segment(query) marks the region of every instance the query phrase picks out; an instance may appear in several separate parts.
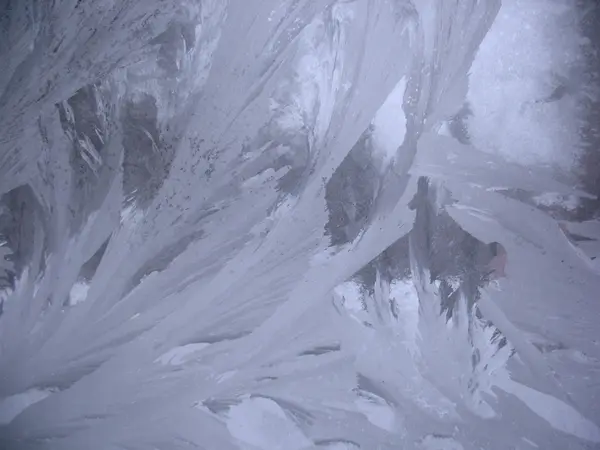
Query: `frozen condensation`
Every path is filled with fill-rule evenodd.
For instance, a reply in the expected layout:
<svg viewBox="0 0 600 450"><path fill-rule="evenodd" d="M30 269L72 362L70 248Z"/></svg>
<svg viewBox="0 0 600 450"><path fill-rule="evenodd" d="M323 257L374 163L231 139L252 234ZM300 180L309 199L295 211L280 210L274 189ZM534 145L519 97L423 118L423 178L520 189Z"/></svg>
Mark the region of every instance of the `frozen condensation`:
<svg viewBox="0 0 600 450"><path fill-rule="evenodd" d="M9 450L123 450L168 449L263 450L424 449L428 450L591 449L600 444L600 370L598 193L579 180L591 106L598 98L589 63L592 45L582 25L594 7L568 0L313 0L178 0L59 1L7 0L0 5L0 448Z"/></svg>

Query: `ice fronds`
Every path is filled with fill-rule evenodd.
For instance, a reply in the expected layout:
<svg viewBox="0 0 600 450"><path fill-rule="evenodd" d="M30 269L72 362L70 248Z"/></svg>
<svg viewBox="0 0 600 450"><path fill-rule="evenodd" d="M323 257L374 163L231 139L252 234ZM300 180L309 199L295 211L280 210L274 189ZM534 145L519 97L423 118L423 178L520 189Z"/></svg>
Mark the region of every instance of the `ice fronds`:
<svg viewBox="0 0 600 450"><path fill-rule="evenodd" d="M598 237L593 224L551 217L553 209L574 210L591 195L557 180L551 170L535 170L504 154L506 140L492 133L489 148L479 148L489 135L477 124L491 119L481 114L498 95L478 95L481 86L467 78L476 53L501 8L498 0L369 0L37 1L1 2L0 8L0 196L0 448L32 450L185 449L507 449L535 443L541 447L580 448L600 442L594 419L600 354L596 299L600 284L591 256ZM559 89L570 74L556 73L556 90L522 106L525 117L537 121L539 111L570 100ZM570 138L570 126L543 142ZM479 56L499 43L489 39ZM552 17L565 17L555 1ZM532 132L522 141L536 147Z"/></svg>

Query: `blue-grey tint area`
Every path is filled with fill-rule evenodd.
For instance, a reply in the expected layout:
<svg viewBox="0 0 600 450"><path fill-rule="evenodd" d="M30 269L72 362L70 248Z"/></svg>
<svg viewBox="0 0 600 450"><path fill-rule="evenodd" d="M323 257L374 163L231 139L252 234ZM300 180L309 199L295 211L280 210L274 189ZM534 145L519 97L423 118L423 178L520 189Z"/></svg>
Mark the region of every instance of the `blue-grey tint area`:
<svg viewBox="0 0 600 450"><path fill-rule="evenodd" d="M600 446L600 161L598 125L600 110L599 7L587 0L0 0L0 449L13 450L356 450L592 449Z"/></svg>

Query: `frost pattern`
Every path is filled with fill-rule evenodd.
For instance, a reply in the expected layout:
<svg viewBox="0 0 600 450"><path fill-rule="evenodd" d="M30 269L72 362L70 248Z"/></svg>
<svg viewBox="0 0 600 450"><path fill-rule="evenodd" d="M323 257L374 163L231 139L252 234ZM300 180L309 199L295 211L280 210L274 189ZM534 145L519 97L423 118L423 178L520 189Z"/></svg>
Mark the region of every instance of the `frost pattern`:
<svg viewBox="0 0 600 450"><path fill-rule="evenodd" d="M14 449L369 449L582 448L600 442L600 431L593 422L600 356L596 298L600 285L593 245L580 245L574 235L598 239L594 221L559 223L548 213L559 199L571 205L591 196L555 179L553 173L476 146L486 137L477 134L478 102L468 126L467 96L479 95L467 76L479 47L501 7L498 0L408 0L114 1L63 0L58 2L6 1L1 6L0 58L5 61L0 84L0 447Z"/></svg>

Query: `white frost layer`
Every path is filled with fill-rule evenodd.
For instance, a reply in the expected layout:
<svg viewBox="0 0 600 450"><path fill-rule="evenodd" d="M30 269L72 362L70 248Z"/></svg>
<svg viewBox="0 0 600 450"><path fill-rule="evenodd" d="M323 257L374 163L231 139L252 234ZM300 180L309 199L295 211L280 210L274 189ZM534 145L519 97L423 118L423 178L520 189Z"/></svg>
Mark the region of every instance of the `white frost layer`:
<svg viewBox="0 0 600 450"><path fill-rule="evenodd" d="M471 71L468 99L474 116L469 119L469 133L475 145L482 150L497 153L513 161L525 164L547 164L568 167L574 162L574 150L578 143L577 103L583 94L576 71L582 57L578 48L581 38L573 25L574 2L570 0L505 0L494 24L481 45ZM565 94L553 100L561 90Z"/></svg>
<svg viewBox="0 0 600 450"><path fill-rule="evenodd" d="M69 302L71 305L75 305L84 301L87 297L89 289L89 284L82 281L78 281L72 286L69 296Z"/></svg>
<svg viewBox="0 0 600 450"><path fill-rule="evenodd" d="M191 359L193 354L205 348L211 344L205 343L196 343L194 344L190 344L173 348L164 354L159 357L155 362L158 362L164 365L172 365L177 366L185 363Z"/></svg>
<svg viewBox="0 0 600 450"><path fill-rule="evenodd" d="M312 443L292 421L287 417L285 413L277 403L269 399L260 398L248 398L238 405L231 408L228 415L227 427L232 436L242 443L247 444L251 447L241 447L245 448L268 450L299 450L311 446Z"/></svg>
<svg viewBox="0 0 600 450"><path fill-rule="evenodd" d="M568 210L575 210L579 206L579 202L578 198L572 195L569 196L561 195L557 193L547 192L534 197L533 196L533 201L537 204L541 206L545 206L550 207L555 206L562 207Z"/></svg>
<svg viewBox="0 0 600 450"><path fill-rule="evenodd" d="M600 443L600 429L593 423L581 415L577 410L563 402L553 397L530 388L507 378L498 382L498 386L506 392L514 395L527 405L529 409L549 423L555 429L572 435L591 442Z"/></svg>
<svg viewBox="0 0 600 450"><path fill-rule="evenodd" d="M395 87L377 113L372 123L374 128L372 137L374 142L374 148L376 153L383 158L384 163L394 158L399 147L403 143L406 133L406 117L403 109L404 97L407 85L407 80L404 76Z"/></svg>
<svg viewBox="0 0 600 450"><path fill-rule="evenodd" d="M393 409L382 399L376 396L372 395L367 398L360 398L355 401L355 405L360 412L366 416L370 423L386 431L393 432L396 427L396 415Z"/></svg>
<svg viewBox="0 0 600 450"><path fill-rule="evenodd" d="M386 155L393 155L404 137L406 120L398 103L404 87L391 90L405 70L389 62L407 57L406 68L430 59L441 76L426 78L418 104L433 103L437 119L453 106L458 88L449 80L467 70L446 69L464 46L460 40L448 39L448 58L435 44L446 36L434 28L440 23L464 36L478 21L455 19L453 2L419 1L426 27L413 26L425 33L427 51L401 46L400 19L411 12L387 8L403 2L341 2L324 16L320 11L331 1L258 1L250 14L240 1L226 3L229 22L221 28L218 14L206 13L226 4L217 0L204 2L195 41L212 43L192 60L186 59L186 39L176 42L180 76L196 82L173 85L158 79L121 88L155 96L163 138L178 134L177 158L156 199L143 211L132 206L121 214L121 228L101 224L119 221L120 181L115 174L115 198L109 196L74 244L61 234L70 222L66 200L48 201L56 214L48 219L62 232L52 238L59 248L41 276L33 264L14 295L22 310L8 309L4 319L25 316L29 326L15 320L0 329L7 342L27 343L0 360L2 376L11 371L10 394L20 393L20 374L34 375L42 386L51 378L74 382L72 386L27 410L27 427L14 427L25 447L35 446L30 437L61 436L50 445L57 449L157 446L205 446L233 450L239 441L246 448L313 448L312 442L275 401L252 397L258 390L271 391L272 397L288 395L315 413L323 428L342 423L348 427L333 438L363 437L373 449L404 418L423 417L424 428L435 429L459 418L455 406L465 391L464 374L471 373L471 344L478 347L483 362L505 363L489 351L487 330L477 329L471 342L465 328L449 329L433 307L420 316L415 290L408 286L379 284L366 312L351 305L371 326L341 318L337 328L321 310L333 285L345 280L407 232L414 220L403 204L412 194L400 199L398 206L374 218L358 243L312 265L313 255L329 242L322 234L327 217L322 186L365 129L390 90L394 91L372 127ZM315 175L307 173L303 190L285 215L272 181L278 172L267 167L281 156L266 149L279 140L281 128L309 148L309 166L316 162ZM91 253L114 232L84 304L63 310L61 305L85 260L80 254ZM460 147L456 157L478 171L456 170L444 172L446 179L482 184L491 178L516 188L485 156L473 163ZM229 411L227 425L190 412L189 398L243 399ZM355 404L352 395L357 371L382 391L386 403ZM236 335L252 330L251 335L202 350L204 344L176 347L182 342L193 342L202 331ZM152 271L156 262L165 263L178 240L201 230L204 234L165 268ZM294 98L281 97L280 116L265 112L280 80ZM47 174L57 176L55 198L62 198L72 174L58 166ZM451 438L428 437L421 442L432 448L463 448ZM102 52L69 44L82 54L92 54L107 67L122 58L101 59ZM155 367L152 360L173 366L185 363L192 356L211 356L200 364L183 367ZM154 55L134 73L137 78L154 73ZM499 423L498 439L512 439L510 419ZM304 349L327 348L341 340L339 349L308 357ZM49 108L79 86L72 84L48 100ZM356 10L355 24L345 35L346 10ZM116 28L127 30L126 24L139 11L131 7ZM215 66L202 97L194 98L208 73L214 59ZM256 159L238 160L239 148L247 145ZM488 388L486 365L472 377ZM494 2L460 2L463 11ZM426 291L422 304L438 305L434 293ZM50 140L63 149L59 124ZM105 142L123 142L117 133L99 138ZM155 152L158 142L145 130L141 130ZM134 290L128 291L132 280L149 271ZM485 209L478 202L465 204L471 212ZM415 365L416 348L421 349L422 367ZM249 174L251 190L238 189ZM432 430L408 431L420 438ZM394 317L391 299L397 300L399 313ZM101 71L96 70L83 81L96 79ZM312 22L298 37L293 31ZM72 60L71 53L51 60ZM238 439L231 446L228 430ZM281 18L270 14L277 5ZM397 188L394 180L383 191ZM437 149L449 149L443 139ZM437 86L431 95L428 81ZM210 155L211 165L199 155ZM239 181L231 168L240 169ZM222 31L223 44L215 45Z"/></svg>

